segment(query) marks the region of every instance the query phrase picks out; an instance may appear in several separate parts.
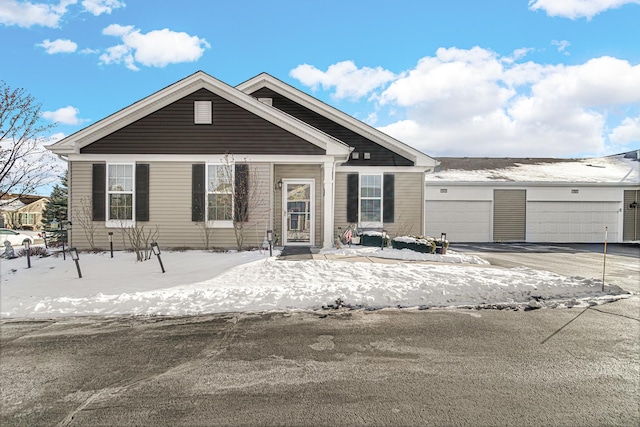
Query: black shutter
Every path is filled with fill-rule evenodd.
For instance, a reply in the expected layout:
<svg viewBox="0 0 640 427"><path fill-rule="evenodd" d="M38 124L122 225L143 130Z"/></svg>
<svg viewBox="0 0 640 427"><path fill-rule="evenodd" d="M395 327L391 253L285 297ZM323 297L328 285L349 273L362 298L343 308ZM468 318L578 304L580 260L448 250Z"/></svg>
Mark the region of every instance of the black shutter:
<svg viewBox="0 0 640 427"><path fill-rule="evenodd" d="M248 221L249 173L248 164L235 164L235 181L234 208L235 206L234 215L234 220L237 222L244 222Z"/></svg>
<svg viewBox="0 0 640 427"><path fill-rule="evenodd" d="M395 196L394 191L394 182L395 178L393 174L384 174L383 181L383 223L394 223L394 200Z"/></svg>
<svg viewBox="0 0 640 427"><path fill-rule="evenodd" d="M205 164L192 164L192 221L204 221L205 217Z"/></svg>
<svg viewBox="0 0 640 427"><path fill-rule="evenodd" d="M347 222L352 223L358 223L358 217L359 181L359 176L356 172L355 174L347 174Z"/></svg>
<svg viewBox="0 0 640 427"><path fill-rule="evenodd" d="M92 217L93 221L105 221L105 209L106 197L105 193L106 189L106 164L93 164L92 179Z"/></svg>
<svg viewBox="0 0 640 427"><path fill-rule="evenodd" d="M136 164L135 190L136 196L136 221L149 221L149 164Z"/></svg>

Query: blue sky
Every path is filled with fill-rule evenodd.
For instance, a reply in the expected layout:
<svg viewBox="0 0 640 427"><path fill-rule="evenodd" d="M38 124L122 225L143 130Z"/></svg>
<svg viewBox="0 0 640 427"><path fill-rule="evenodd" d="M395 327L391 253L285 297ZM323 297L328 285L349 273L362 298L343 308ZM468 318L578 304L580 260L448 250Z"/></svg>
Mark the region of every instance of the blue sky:
<svg viewBox="0 0 640 427"><path fill-rule="evenodd" d="M607 155L640 148L640 0L384 0L307 1L303 0L187 0L177 1L145 0L0 0L0 78L12 87L23 87L42 103L43 119L59 123L50 137L55 140L79 130L200 69L233 86L264 71L409 144L431 156L478 156L581 157Z"/></svg>

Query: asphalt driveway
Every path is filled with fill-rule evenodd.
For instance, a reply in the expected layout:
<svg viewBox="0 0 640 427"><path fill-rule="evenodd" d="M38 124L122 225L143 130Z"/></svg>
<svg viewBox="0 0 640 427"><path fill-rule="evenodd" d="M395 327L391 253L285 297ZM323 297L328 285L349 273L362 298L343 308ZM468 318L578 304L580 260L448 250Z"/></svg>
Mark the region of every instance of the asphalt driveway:
<svg viewBox="0 0 640 427"><path fill-rule="evenodd" d="M640 301L636 295L618 302L584 309L551 309L527 311L495 310L334 310L228 314L173 318L165 317L70 318L27 321L0 320L0 425L48 426L143 425L165 426L184 425L500 425L637 426L640 419ZM567 274L602 276L602 255L589 250L522 251L512 247L479 252L477 247L464 248L502 266L522 265ZM607 281L637 292L639 278L638 257L610 253L607 258Z"/></svg>

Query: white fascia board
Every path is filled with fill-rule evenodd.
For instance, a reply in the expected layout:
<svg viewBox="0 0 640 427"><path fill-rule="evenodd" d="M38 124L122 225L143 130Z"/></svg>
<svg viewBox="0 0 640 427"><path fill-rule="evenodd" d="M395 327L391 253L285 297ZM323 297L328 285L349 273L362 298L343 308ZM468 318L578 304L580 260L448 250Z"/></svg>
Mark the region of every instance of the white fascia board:
<svg viewBox="0 0 640 427"><path fill-rule="evenodd" d="M47 148L57 154L66 154L79 153L80 149L115 131L128 125L178 100L199 89L204 88L221 97L294 134L334 155L347 155L351 151L347 145L288 115L255 99L201 71L198 72L127 107L88 127L83 129L52 145Z"/></svg>
<svg viewBox="0 0 640 427"><path fill-rule="evenodd" d="M173 162L196 163L225 163L225 154L187 154L183 155L151 154L69 154L69 161L74 162L111 162L115 163L120 162ZM299 164L318 164L331 163L337 160L334 156L326 155L263 155L232 153L230 160L236 163L242 163L246 162L250 163ZM343 158L338 160L347 160Z"/></svg>
<svg viewBox="0 0 640 427"><path fill-rule="evenodd" d="M434 181L426 180L424 186L431 187L459 186L492 187L490 188L509 187L516 187L520 188L533 187L571 187L575 188L586 187L614 187L636 189L640 190L640 186L636 183L620 182L579 182L557 181L533 181L529 182L519 181L446 181Z"/></svg>
<svg viewBox="0 0 640 427"><path fill-rule="evenodd" d="M275 91L321 115L363 136L396 153L413 161L418 166L434 167L438 165L438 161L398 140L392 137L317 99L265 73L263 73L235 87L247 94L264 87Z"/></svg>
<svg viewBox="0 0 640 427"><path fill-rule="evenodd" d="M431 172L431 168L426 167L422 166L354 166L350 165L346 166L340 166L340 165L336 167L336 172L351 173L398 173L404 172L411 173L427 173Z"/></svg>

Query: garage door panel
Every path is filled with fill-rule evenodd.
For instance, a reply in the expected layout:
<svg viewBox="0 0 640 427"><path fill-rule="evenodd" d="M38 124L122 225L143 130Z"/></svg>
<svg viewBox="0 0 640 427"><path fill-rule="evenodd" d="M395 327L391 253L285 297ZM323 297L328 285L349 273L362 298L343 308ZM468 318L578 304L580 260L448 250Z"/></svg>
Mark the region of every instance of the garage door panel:
<svg viewBox="0 0 640 427"><path fill-rule="evenodd" d="M486 242L490 240L491 202L486 201L425 201L425 233L432 236L439 237L442 232L447 233L448 240L455 242Z"/></svg>
<svg viewBox="0 0 640 427"><path fill-rule="evenodd" d="M591 243L604 241L605 227L608 227L608 241L617 241L618 219L618 202L527 202L527 241L534 242L570 242Z"/></svg>

